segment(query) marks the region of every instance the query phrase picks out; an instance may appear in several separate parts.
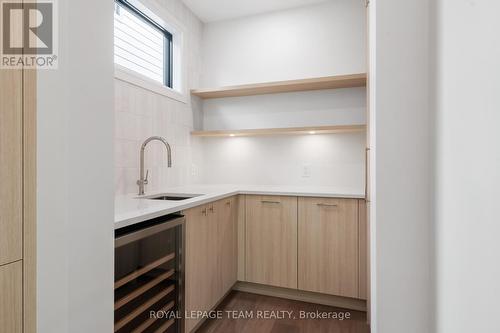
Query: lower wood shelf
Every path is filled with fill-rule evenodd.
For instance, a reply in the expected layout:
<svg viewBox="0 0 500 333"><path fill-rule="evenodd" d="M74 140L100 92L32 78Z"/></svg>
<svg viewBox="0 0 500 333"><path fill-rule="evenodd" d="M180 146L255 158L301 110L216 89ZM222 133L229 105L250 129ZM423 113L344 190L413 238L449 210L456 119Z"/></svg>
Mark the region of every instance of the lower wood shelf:
<svg viewBox="0 0 500 333"><path fill-rule="evenodd" d="M125 291L125 295L118 299L115 303L114 309L116 310L120 308L132 300L140 296L154 287L158 285L165 280L171 277L175 274L175 270L172 269L168 271L161 274L155 278L151 279L145 283L141 283L140 286L130 292Z"/></svg>
<svg viewBox="0 0 500 333"><path fill-rule="evenodd" d="M167 288L163 290L159 293L148 299L143 303L137 306L132 307L129 309L130 311L127 315L115 322L114 329L115 332L119 331L122 328L140 315L151 307L156 303L171 293L175 290L175 286L172 285Z"/></svg>
<svg viewBox="0 0 500 333"><path fill-rule="evenodd" d="M157 318L153 317L150 317L144 322L132 331L132 333L141 333L145 331L145 330L156 322ZM167 312L171 310L174 306L175 304L173 301L169 303L166 306L159 310L161 312ZM166 323L161 325L162 329L164 325L165 326L165 330L169 327L174 323L174 322L173 318L167 322ZM162 333L163 331L158 330Z"/></svg>
<svg viewBox="0 0 500 333"><path fill-rule="evenodd" d="M360 132L365 131L366 127L365 125L340 125L336 126L321 126L301 127L279 128L254 129L232 130L195 131L190 132L192 136L201 137L225 137L248 136L261 136L284 135L293 135L316 134L326 134L345 133Z"/></svg>

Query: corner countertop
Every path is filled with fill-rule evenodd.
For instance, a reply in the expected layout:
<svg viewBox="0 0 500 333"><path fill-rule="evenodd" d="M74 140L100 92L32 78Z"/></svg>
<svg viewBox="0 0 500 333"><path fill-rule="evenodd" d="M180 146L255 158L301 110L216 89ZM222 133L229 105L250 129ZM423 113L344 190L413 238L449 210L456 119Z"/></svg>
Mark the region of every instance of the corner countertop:
<svg viewBox="0 0 500 333"><path fill-rule="evenodd" d="M315 186L313 187L289 186L249 185L191 185L187 186L170 188L152 193L147 193L147 196L164 194L185 195L199 195L186 200L178 201L173 201L151 200L139 197L135 194L123 195L115 197L115 220L114 225L116 229L122 228L154 218L184 210L231 196L241 194L268 195L298 196L321 197L344 198L364 199L364 191L359 189Z"/></svg>

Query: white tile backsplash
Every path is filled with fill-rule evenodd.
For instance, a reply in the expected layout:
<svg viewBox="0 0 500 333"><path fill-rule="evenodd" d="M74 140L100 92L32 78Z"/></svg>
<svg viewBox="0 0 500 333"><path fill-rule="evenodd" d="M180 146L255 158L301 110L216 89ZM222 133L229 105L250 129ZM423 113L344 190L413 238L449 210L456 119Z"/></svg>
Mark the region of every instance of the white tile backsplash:
<svg viewBox="0 0 500 333"><path fill-rule="evenodd" d="M167 168L166 150L160 142L153 142L148 145L145 157L145 165L149 172L149 184L145 190L150 192L169 186L178 186L187 184L191 182L191 160L193 155L190 140L190 133L193 129L193 119L201 119L199 113L201 109L198 104L193 107L190 98L184 103L156 93L121 80L115 78L115 194L122 194L135 193L137 189L136 181L139 177L139 160L140 146L144 140L153 135L165 137L172 147L172 155L173 163L172 168ZM196 16L179 0L155 0L156 3L163 7L182 23L185 29L184 36L183 62L185 62L187 84L189 88L198 85L200 74L200 44L202 29L202 24Z"/></svg>
<svg viewBox="0 0 500 333"><path fill-rule="evenodd" d="M332 135L309 135L262 137L208 138L203 139L203 154L200 182L206 184L250 184L306 186L329 186L364 189L364 148L366 140L364 133L347 133ZM309 168L309 176L304 178L303 173L304 164Z"/></svg>
<svg viewBox="0 0 500 333"><path fill-rule="evenodd" d="M364 187L364 156L365 138L363 133L323 136L303 136L207 139L191 137L190 132L194 129L211 129L296 126L351 123L364 123L366 97L364 89L339 90L259 96L201 101L198 97L189 96L186 104L120 80L115 79L115 169L115 184L116 194L136 193L139 174L139 148L145 139L153 135L165 137L172 147L173 168L167 168L166 151L160 142L152 142L147 148L145 165L149 172L149 183L146 187L146 192L151 193L159 189L196 183L217 184L222 183L284 185ZM199 88L202 68L202 42L203 25L184 5L181 0L149 0L161 5L184 25L184 49L183 60L188 89ZM308 165L310 176L303 177L304 164Z"/></svg>

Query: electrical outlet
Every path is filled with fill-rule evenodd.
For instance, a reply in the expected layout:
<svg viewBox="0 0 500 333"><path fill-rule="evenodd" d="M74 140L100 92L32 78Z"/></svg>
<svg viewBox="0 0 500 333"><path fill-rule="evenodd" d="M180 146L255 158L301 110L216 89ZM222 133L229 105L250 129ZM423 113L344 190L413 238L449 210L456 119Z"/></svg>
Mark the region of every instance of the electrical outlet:
<svg viewBox="0 0 500 333"><path fill-rule="evenodd" d="M309 164L303 164L302 167L302 176L303 178L307 178L311 177L311 165Z"/></svg>
<svg viewBox="0 0 500 333"><path fill-rule="evenodd" d="M191 167L191 173L192 177L197 177L198 175L198 169L197 165L193 163Z"/></svg>

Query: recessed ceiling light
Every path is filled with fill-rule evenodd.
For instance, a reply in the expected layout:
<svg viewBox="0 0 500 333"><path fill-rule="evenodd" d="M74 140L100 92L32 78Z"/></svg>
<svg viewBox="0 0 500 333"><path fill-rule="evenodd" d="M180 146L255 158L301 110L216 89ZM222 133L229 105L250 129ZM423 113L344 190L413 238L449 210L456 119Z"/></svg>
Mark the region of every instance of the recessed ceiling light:
<svg viewBox="0 0 500 333"><path fill-rule="evenodd" d="M309 131L309 134L313 135L317 133L314 131Z"/></svg>
<svg viewBox="0 0 500 333"><path fill-rule="evenodd" d="M233 137L235 136L235 134L231 134L228 136Z"/></svg>

